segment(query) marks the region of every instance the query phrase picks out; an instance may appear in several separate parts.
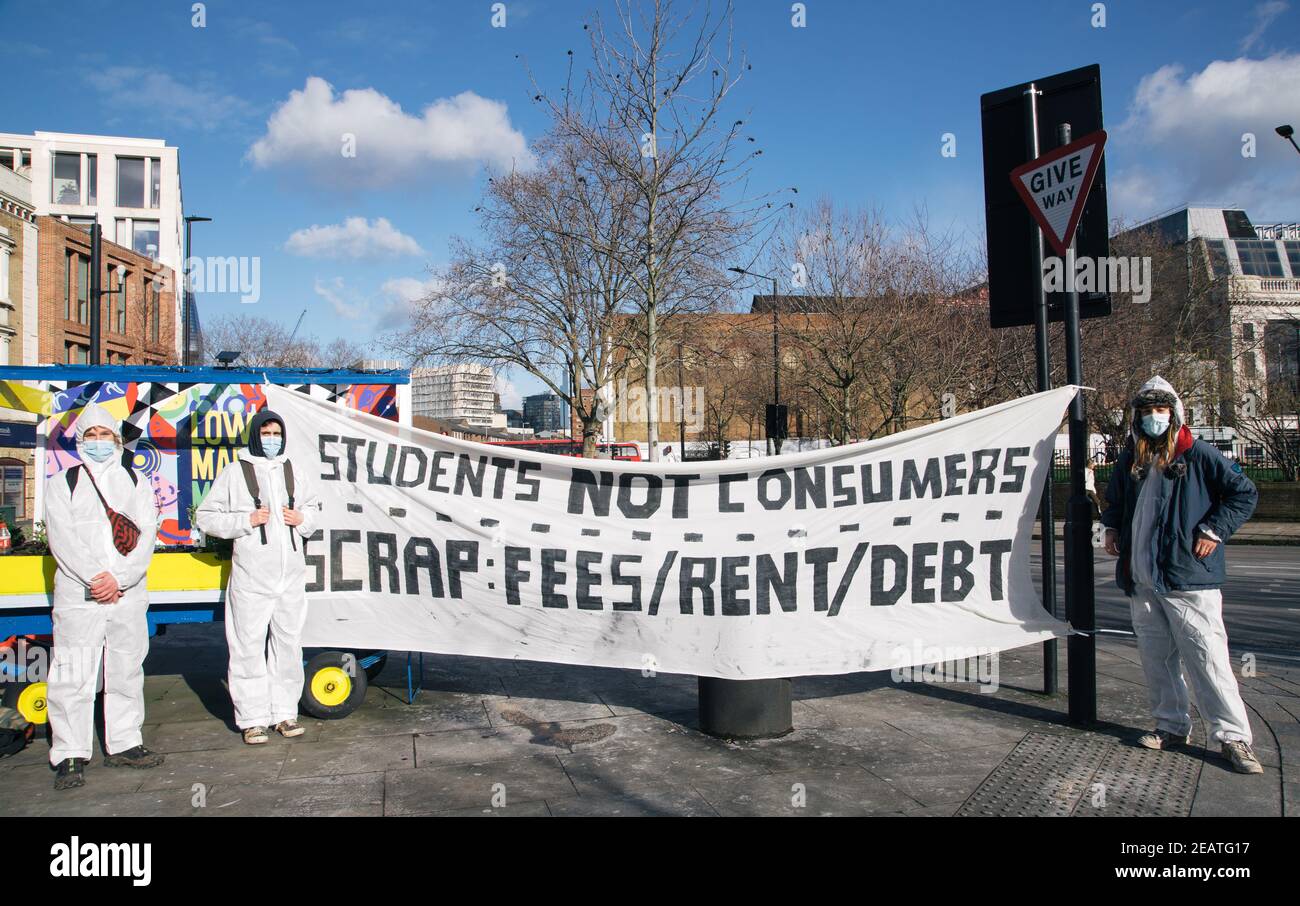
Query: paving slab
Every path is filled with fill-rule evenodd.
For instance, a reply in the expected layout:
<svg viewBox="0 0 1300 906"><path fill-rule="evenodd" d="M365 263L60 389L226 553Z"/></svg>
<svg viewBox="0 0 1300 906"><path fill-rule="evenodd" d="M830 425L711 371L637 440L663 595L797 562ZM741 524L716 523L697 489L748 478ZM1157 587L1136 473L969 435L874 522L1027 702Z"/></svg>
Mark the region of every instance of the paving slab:
<svg viewBox="0 0 1300 906"><path fill-rule="evenodd" d="M514 817L550 817L554 813L546 800L518 803L509 802L500 808L492 807L473 807L447 810L431 813L432 817L462 818L483 817L509 818Z"/></svg>
<svg viewBox="0 0 1300 906"><path fill-rule="evenodd" d="M551 814L558 817L716 817L717 813L698 791L691 788L662 787L657 789L644 789L621 795L588 794L548 801Z"/></svg>
<svg viewBox="0 0 1300 906"><path fill-rule="evenodd" d="M397 769L412 769L415 764L413 738L409 735L384 736L327 740L290 747L286 754L280 775L281 779L300 777L319 777L342 774L379 772Z"/></svg>
<svg viewBox="0 0 1300 906"><path fill-rule="evenodd" d="M448 691L423 691L415 702L409 705L404 700L375 696L374 702L368 698L365 706L343 719L318 722L320 740L329 740L365 736L412 734L483 728L492 726L482 696Z"/></svg>
<svg viewBox="0 0 1300 906"><path fill-rule="evenodd" d="M385 775L381 771L278 780L273 782L218 785L208 792L205 807L196 811L202 817L283 816L335 817L352 816L379 816L383 814Z"/></svg>
<svg viewBox="0 0 1300 906"><path fill-rule="evenodd" d="M385 815L426 815L457 808L491 808L495 802L507 805L513 800L521 803L539 800L549 801L576 795L576 790L558 759L551 754L483 763L444 765L389 772L386 777Z"/></svg>
<svg viewBox="0 0 1300 906"><path fill-rule="evenodd" d="M262 783L277 779L290 752L294 750L290 747L260 745L170 753L163 765L140 773L147 775L139 789L147 791L181 788L190 789L199 784L209 789L219 784Z"/></svg>
<svg viewBox="0 0 1300 906"><path fill-rule="evenodd" d="M903 811L925 805L859 767L813 768L733 779L708 778L695 781L692 785L721 816L861 816Z"/></svg>

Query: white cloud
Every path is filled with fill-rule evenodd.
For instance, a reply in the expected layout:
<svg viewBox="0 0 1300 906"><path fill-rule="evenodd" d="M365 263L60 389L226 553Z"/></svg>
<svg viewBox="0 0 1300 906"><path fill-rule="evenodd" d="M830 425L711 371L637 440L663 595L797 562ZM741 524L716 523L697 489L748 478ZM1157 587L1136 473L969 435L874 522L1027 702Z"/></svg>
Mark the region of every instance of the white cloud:
<svg viewBox="0 0 1300 906"><path fill-rule="evenodd" d="M231 23L239 37L247 41L251 41L276 51L294 54L300 53L297 46L290 41L277 34L273 26L269 22L244 18L237 18Z"/></svg>
<svg viewBox="0 0 1300 906"><path fill-rule="evenodd" d="M352 291L348 290L342 277L336 277L329 281L315 280L313 290L318 296L328 301L336 315L347 320L361 320L369 311L369 305L366 300L358 298Z"/></svg>
<svg viewBox="0 0 1300 906"><path fill-rule="evenodd" d="M1266 0L1266 2L1257 4L1253 12L1256 19L1256 24L1250 33L1242 40L1240 48L1243 53L1248 52L1259 40L1272 22L1289 8L1285 0Z"/></svg>
<svg viewBox="0 0 1300 906"><path fill-rule="evenodd" d="M310 76L302 90L296 90L270 115L265 134L250 147L246 157L258 168L288 167L330 186L380 187L400 185L446 170L469 173L482 163L502 168L530 168L535 161L522 134L511 125L505 104L468 92L430 102L418 116L406 113L399 104L372 88L347 90L337 95L328 81ZM347 134L355 137L355 156L345 156Z"/></svg>
<svg viewBox="0 0 1300 906"><path fill-rule="evenodd" d="M1106 150L1112 161L1122 162L1122 167L1109 166L1112 214L1134 220L1186 202L1241 204L1255 219L1294 218L1293 199L1300 194L1300 171L1293 149L1274 134L1274 126L1292 121L1294 91L1280 87L1300 85L1300 54L1277 54L1263 59L1242 58L1214 62L1189 75L1178 65L1167 65L1141 78L1127 118L1114 134L1114 145ZM1243 135L1254 135L1254 156L1243 156Z"/></svg>
<svg viewBox="0 0 1300 906"><path fill-rule="evenodd" d="M397 229L385 218L378 218L372 223L361 217L350 217L340 224L323 226L317 225L295 231L285 243L285 250L292 254L306 257L343 258L356 260L373 259L424 254L416 240Z"/></svg>
<svg viewBox="0 0 1300 906"><path fill-rule="evenodd" d="M386 302L377 320L377 328L384 331L398 329L409 325L414 304L442 285L441 279L435 277L425 280L409 277L387 279L380 287L380 292Z"/></svg>
<svg viewBox="0 0 1300 906"><path fill-rule="evenodd" d="M113 66L87 73L86 82L103 94L106 106L136 113L145 111L157 120L190 129L211 130L230 127L231 120L247 115L251 109L250 105L238 97L192 83L182 83L165 71L132 66Z"/></svg>

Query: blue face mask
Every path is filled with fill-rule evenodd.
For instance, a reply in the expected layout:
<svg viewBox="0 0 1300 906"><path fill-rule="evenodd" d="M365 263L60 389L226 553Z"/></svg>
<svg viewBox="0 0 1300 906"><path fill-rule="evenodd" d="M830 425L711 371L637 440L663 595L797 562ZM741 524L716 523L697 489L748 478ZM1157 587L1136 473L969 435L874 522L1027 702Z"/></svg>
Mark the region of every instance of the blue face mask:
<svg viewBox="0 0 1300 906"><path fill-rule="evenodd" d="M1141 421L1141 425L1145 433L1153 438L1161 436L1168 430L1170 423L1170 415L1151 413L1142 417Z"/></svg>
<svg viewBox="0 0 1300 906"><path fill-rule="evenodd" d="M272 458L278 455L281 451L283 446L281 437L269 437L265 436L261 438L261 443L264 454L267 458Z"/></svg>
<svg viewBox="0 0 1300 906"><path fill-rule="evenodd" d="M87 440L82 443L83 453L94 462L101 463L106 461L114 455L116 447L115 441L107 440Z"/></svg>

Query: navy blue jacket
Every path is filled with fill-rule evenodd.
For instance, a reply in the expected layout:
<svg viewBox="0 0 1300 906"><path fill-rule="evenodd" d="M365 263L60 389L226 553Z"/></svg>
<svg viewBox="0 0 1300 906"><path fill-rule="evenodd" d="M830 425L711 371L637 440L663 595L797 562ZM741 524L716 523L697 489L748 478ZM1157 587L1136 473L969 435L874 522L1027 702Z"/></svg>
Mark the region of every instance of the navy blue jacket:
<svg viewBox="0 0 1300 906"><path fill-rule="evenodd" d="M1164 470L1158 473L1156 535L1150 546L1155 559L1151 572L1158 592L1220 588L1226 577L1224 546L1221 542L1209 556L1198 560L1192 552L1198 526L1203 524L1224 542L1253 514L1259 495L1254 483L1242 473L1241 465L1227 459L1216 447L1197 439ZM1141 483L1129 473L1133 454L1131 446L1120 454L1106 492L1107 506L1101 516L1102 525L1119 531L1119 558L1116 572L1117 584L1130 596L1133 592L1130 556L1133 546L1131 531Z"/></svg>

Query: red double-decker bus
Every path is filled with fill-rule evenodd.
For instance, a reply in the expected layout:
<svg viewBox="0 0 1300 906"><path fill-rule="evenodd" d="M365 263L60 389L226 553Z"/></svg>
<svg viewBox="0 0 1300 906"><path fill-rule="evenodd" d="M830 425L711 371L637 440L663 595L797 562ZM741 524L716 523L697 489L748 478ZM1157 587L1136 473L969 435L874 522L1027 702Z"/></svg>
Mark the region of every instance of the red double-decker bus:
<svg viewBox="0 0 1300 906"><path fill-rule="evenodd" d="M489 441L493 445L566 456L582 457L582 442L564 438L555 439L535 439L512 441ZM606 442L597 444L597 451L602 457L626 461L642 461L638 446L633 443Z"/></svg>

